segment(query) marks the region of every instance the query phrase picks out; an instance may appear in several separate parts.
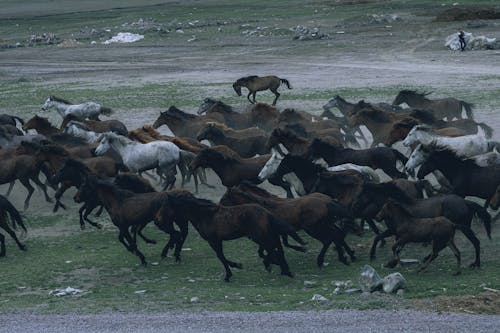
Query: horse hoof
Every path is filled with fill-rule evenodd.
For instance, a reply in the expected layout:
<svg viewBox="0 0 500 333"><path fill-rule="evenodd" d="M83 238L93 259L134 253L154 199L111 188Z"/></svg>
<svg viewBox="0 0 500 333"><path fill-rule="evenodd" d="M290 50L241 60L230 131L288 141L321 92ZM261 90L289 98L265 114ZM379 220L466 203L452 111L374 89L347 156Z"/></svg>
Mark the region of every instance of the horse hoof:
<svg viewBox="0 0 500 333"><path fill-rule="evenodd" d="M242 269L243 267L243 265L239 263L237 263L233 266L238 269Z"/></svg>
<svg viewBox="0 0 500 333"><path fill-rule="evenodd" d="M26 245L22 245L18 248L20 248L20 250L25 251L27 251L27 246Z"/></svg>
<svg viewBox="0 0 500 333"><path fill-rule="evenodd" d="M475 262L472 263L468 266L473 269L477 269L475 268L479 269L480 268L480 264L479 264Z"/></svg>
<svg viewBox="0 0 500 333"><path fill-rule="evenodd" d="M85 230L85 224L80 224L80 228L81 230Z"/></svg>
<svg viewBox="0 0 500 333"><path fill-rule="evenodd" d="M288 276L292 278L294 277L293 273L289 272L291 271L287 271L285 272L281 272L281 276L282 275Z"/></svg>
<svg viewBox="0 0 500 333"><path fill-rule="evenodd" d="M456 271L458 272L453 273L453 276L457 276L461 274L461 271Z"/></svg>

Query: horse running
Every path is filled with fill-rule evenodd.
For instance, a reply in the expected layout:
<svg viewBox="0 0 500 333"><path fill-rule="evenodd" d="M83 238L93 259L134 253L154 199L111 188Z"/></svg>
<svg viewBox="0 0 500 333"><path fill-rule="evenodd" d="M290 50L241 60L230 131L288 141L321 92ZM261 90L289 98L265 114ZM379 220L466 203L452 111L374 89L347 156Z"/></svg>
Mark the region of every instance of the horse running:
<svg viewBox="0 0 500 333"><path fill-rule="evenodd" d="M120 155L125 166L132 172L140 172L152 169L157 168L159 172L167 178L164 188L171 186L175 183L176 166L179 162L180 156L180 149L173 143L165 141L156 141L144 144L132 141L125 137L112 133L104 133L101 137L99 145L95 151L97 155L101 155L112 148Z"/></svg>
<svg viewBox="0 0 500 333"><path fill-rule="evenodd" d="M94 120L99 120L99 115L102 114L108 116L114 112L109 108L105 107L100 104L93 102L87 102L80 104L73 104L70 102L61 98L54 96L49 96L41 108L41 109L45 111L52 107L54 107L63 119L69 115L73 115L75 117L79 120L83 120L87 118Z"/></svg>
<svg viewBox="0 0 500 333"><path fill-rule="evenodd" d="M255 99L257 91L263 91L269 89L276 96L272 104L274 107L280 95L277 90L280 87L281 83L285 83L288 89L292 89L288 80L280 78L276 76L266 76L262 77L256 76L249 76L247 77L243 77L239 79L233 84L233 88L239 97L242 95L241 91L241 87L247 88L249 92L247 98L252 104L256 103L256 99ZM253 102L250 98L251 94L253 98Z"/></svg>
<svg viewBox="0 0 500 333"><path fill-rule="evenodd" d="M434 134L432 127L425 125L417 125L412 128L403 142L403 145L408 147L414 144L421 143L429 147L430 145L442 148L448 148L454 150L459 155L465 157L470 157L479 154L485 153L489 151L489 146L488 141L485 136L480 134L457 137L446 137Z"/></svg>
<svg viewBox="0 0 500 333"><path fill-rule="evenodd" d="M473 109L472 111L473 104L454 98L447 98L431 100L425 97L431 93L419 93L413 90L401 90L391 104L398 105L405 103L412 107L420 109L432 110L434 114L437 118L448 118L448 120L455 118L462 119L462 108L464 108L468 118L473 119Z"/></svg>
<svg viewBox="0 0 500 333"><path fill-rule="evenodd" d="M4 196L0 195L0 227L12 237L18 246L21 251L26 251L26 246L20 242L15 233L14 230L16 230L18 225L26 232L27 230L24 224L20 214L18 211ZM6 253L5 240L5 236L0 233L0 257L4 257Z"/></svg>

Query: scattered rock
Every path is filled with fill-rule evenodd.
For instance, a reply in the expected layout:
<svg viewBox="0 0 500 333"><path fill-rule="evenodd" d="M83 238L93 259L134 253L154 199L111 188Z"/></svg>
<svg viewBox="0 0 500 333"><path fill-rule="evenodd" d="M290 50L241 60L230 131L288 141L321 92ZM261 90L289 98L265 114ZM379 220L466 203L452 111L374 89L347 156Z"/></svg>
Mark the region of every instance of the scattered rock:
<svg viewBox="0 0 500 333"><path fill-rule="evenodd" d="M370 14L369 17L371 22L382 23L391 23L393 22L402 20L400 16L397 14L380 14L382 15L374 14Z"/></svg>
<svg viewBox="0 0 500 333"><path fill-rule="evenodd" d="M47 45L52 45L59 44L62 40L55 35L56 34L50 33L41 33L43 34L39 34L31 35L30 37L26 42L27 47L28 46Z"/></svg>
<svg viewBox="0 0 500 333"><path fill-rule="evenodd" d="M138 41L144 39L144 35L142 35L131 33L125 32L121 32L111 38L101 43L107 45L113 43L130 43Z"/></svg>
<svg viewBox="0 0 500 333"><path fill-rule="evenodd" d="M135 294L145 294L147 290L138 290L133 293Z"/></svg>
<svg viewBox="0 0 500 333"><path fill-rule="evenodd" d="M53 295L58 297L62 296L71 295L76 295L84 292L83 290L75 288L68 286L68 287L61 289L56 289L49 292L49 295Z"/></svg>
<svg viewBox="0 0 500 333"><path fill-rule="evenodd" d="M320 32L320 30L318 27L312 28L308 28L301 25L297 25L293 30L295 32L295 36L292 38L295 40L315 40L330 39L330 35L325 33Z"/></svg>
<svg viewBox="0 0 500 333"><path fill-rule="evenodd" d="M317 284L317 281L310 281L306 280L305 282L304 280L304 286L309 287Z"/></svg>
<svg viewBox="0 0 500 333"><path fill-rule="evenodd" d="M384 292L389 293L395 292L406 287L406 281L402 275L398 272L387 275L383 280L383 288Z"/></svg>
<svg viewBox="0 0 500 333"><path fill-rule="evenodd" d="M496 38L490 38L483 36L473 36L473 34L469 32L464 32L466 44L466 50L494 49L500 47L497 42ZM445 46L452 50L460 50L460 44L458 36L458 32L452 34L447 37L445 42Z"/></svg>
<svg viewBox="0 0 500 333"><path fill-rule="evenodd" d="M195 303L195 302L199 302L200 298L199 300L199 297L191 297L190 302Z"/></svg>
<svg viewBox="0 0 500 333"><path fill-rule="evenodd" d="M328 299L323 296L319 294L314 294L311 299L313 301L327 301Z"/></svg>
<svg viewBox="0 0 500 333"><path fill-rule="evenodd" d="M383 282L382 280L374 268L369 265L365 265L362 269L362 272L360 277L359 280L360 287L363 292L372 292L374 291L382 288Z"/></svg>

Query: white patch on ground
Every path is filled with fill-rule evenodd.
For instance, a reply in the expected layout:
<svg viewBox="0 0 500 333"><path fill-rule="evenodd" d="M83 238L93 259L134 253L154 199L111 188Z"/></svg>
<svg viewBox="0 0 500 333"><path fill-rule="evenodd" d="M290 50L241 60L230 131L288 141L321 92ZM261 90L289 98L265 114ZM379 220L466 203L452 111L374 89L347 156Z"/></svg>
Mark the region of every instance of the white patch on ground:
<svg viewBox="0 0 500 333"><path fill-rule="evenodd" d="M107 45L113 43L130 43L138 41L142 39L144 39L144 35L129 33L120 32L115 36L114 36L110 39L103 42L101 43Z"/></svg>

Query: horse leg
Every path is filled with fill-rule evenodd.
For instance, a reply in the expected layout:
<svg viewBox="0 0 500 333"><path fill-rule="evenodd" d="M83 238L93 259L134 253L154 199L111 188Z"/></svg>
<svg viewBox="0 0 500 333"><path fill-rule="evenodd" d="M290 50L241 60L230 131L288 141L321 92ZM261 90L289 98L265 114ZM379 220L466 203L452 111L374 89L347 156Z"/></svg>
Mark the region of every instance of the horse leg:
<svg viewBox="0 0 500 333"><path fill-rule="evenodd" d="M392 235L394 235L393 231L389 229L387 229L378 235L374 238L372 246L370 250L370 260L374 260L376 257L376 247L379 241L384 239Z"/></svg>
<svg viewBox="0 0 500 333"><path fill-rule="evenodd" d="M47 186L40 181L37 174L33 177L30 179L43 191L45 198L46 202L52 203L53 201L48 195L47 190Z"/></svg>
<svg viewBox="0 0 500 333"><path fill-rule="evenodd" d="M299 252L306 252L306 250L305 248L301 246L297 246L289 244L288 240L288 236L286 235L282 235L282 241L285 246Z"/></svg>
<svg viewBox="0 0 500 333"><path fill-rule="evenodd" d="M272 104L274 106L275 106L277 101L280 96L280 93L276 90L278 89L270 89L275 95L276 96Z"/></svg>
<svg viewBox="0 0 500 333"><path fill-rule="evenodd" d="M255 104L256 102L256 92L255 90L252 94L253 100L252 104Z"/></svg>
<svg viewBox="0 0 500 333"><path fill-rule="evenodd" d="M461 256L460 252L456 246L453 239L451 239L447 244L454 254L457 260L457 271L452 275L459 275L461 272Z"/></svg>
<svg viewBox="0 0 500 333"><path fill-rule="evenodd" d="M9 183L9 187L6 193L6 197L9 197L12 190L14 186L15 182L16 181L12 181Z"/></svg>
<svg viewBox="0 0 500 333"><path fill-rule="evenodd" d="M428 257L427 255L428 259L422 264L422 267L417 271L420 272L425 272L429 264L437 257L439 252L447 246L447 244L445 243L438 243L434 240L432 245L433 247L432 252Z"/></svg>
<svg viewBox="0 0 500 333"><path fill-rule="evenodd" d="M29 181L29 178L21 178L20 181L23 185L28 190L28 194L25 200L24 205L24 210L27 210L29 206L29 202L32 195L34 191L34 189L31 185Z"/></svg>
<svg viewBox="0 0 500 333"><path fill-rule="evenodd" d="M58 208L60 207L64 209L66 209L66 206L60 202L60 200L65 191L71 186L66 185L68 184L62 183L60 188L56 191L55 196L56 201L55 205L53 209L53 212L57 212Z"/></svg>
<svg viewBox="0 0 500 333"><path fill-rule="evenodd" d="M147 237L142 234L142 230L145 228L146 224L145 223L140 225L139 225L136 230L137 233L146 243L151 244L156 244L157 242L155 240L147 238Z"/></svg>
<svg viewBox="0 0 500 333"><path fill-rule="evenodd" d="M380 233L380 231L373 220L371 219L365 219L365 220L368 224L371 230L377 235L381 234ZM386 244L385 239L381 239L380 242L380 247L382 247Z"/></svg>
<svg viewBox="0 0 500 333"><path fill-rule="evenodd" d="M91 205L88 203L86 203L81 209L85 206L85 209L83 215L83 221L80 222L84 229L84 221L86 221L91 225L96 228L101 229L102 227L102 225L98 223L91 221L88 217L95 208L98 205ZM99 208L102 209L102 206Z"/></svg>
<svg viewBox="0 0 500 333"><path fill-rule="evenodd" d="M1 232L0 234L0 257L4 257L6 253L5 242L5 238L3 234Z"/></svg>
<svg viewBox="0 0 500 333"><path fill-rule="evenodd" d="M385 264L384 266L388 268L393 268L397 266L398 263L399 265L400 259L400 253L403 248L405 244L401 239L399 239L393 244L392 249L394 259Z"/></svg>
<svg viewBox="0 0 500 333"><path fill-rule="evenodd" d="M180 231L180 235L177 244L175 245L174 256L176 258L176 262L180 262L181 259L180 254L183 245L187 237L188 233L188 224L185 220L181 223L177 221L176 222L176 223L179 227Z"/></svg>
<svg viewBox="0 0 500 333"><path fill-rule="evenodd" d="M293 193L292 193L290 184L289 184L281 179L281 178L274 175L272 175L269 179L268 177L268 182L276 186L282 187L286 192L287 194L287 198L293 198Z"/></svg>
<svg viewBox="0 0 500 333"><path fill-rule="evenodd" d="M475 261L469 265L472 268L479 268L480 266L480 242L479 240L474 233L469 227L460 229L462 232L466 237L473 245L475 249Z"/></svg>
<svg viewBox="0 0 500 333"><path fill-rule="evenodd" d="M165 258L168 254L168 250L174 248L172 247L176 246L176 252L179 251L178 255L174 256L176 257L176 261L180 261L180 249L178 249L179 244L182 240L182 234L175 230L171 221L166 222L162 221L162 223L159 223L155 222L156 226L161 230L166 233L170 235L169 241L168 242L164 247L161 254L161 259Z"/></svg>
<svg viewBox="0 0 500 333"><path fill-rule="evenodd" d="M250 90L247 96L247 98L250 102L250 103L254 104L256 102L253 102L250 98L250 97L252 94L252 93Z"/></svg>
<svg viewBox="0 0 500 333"><path fill-rule="evenodd" d="M232 275L232 273L230 269L229 264L223 253L222 245L222 241L220 240L210 240L212 241L208 241L213 250L215 251L218 258L222 263L225 269L225 276L224 281L229 282Z"/></svg>
<svg viewBox="0 0 500 333"><path fill-rule="evenodd" d="M281 271L280 275L285 275L290 277L294 277L290 270L287 262L284 255L284 251L280 241L279 242L279 238L277 238L276 250L274 252L276 253L278 261Z"/></svg>
<svg viewBox="0 0 500 333"><path fill-rule="evenodd" d="M144 256L139 250L136 243L135 239L130 234L127 229L128 228L124 228L124 235L125 239L129 242L130 246L130 251L136 255L140 259L143 266L145 266L148 264L147 263Z"/></svg>
<svg viewBox="0 0 500 333"><path fill-rule="evenodd" d="M119 241L124 245L129 252L132 252L132 250L129 243L128 243L126 238L125 240L125 233L120 229L118 237Z"/></svg>
<svg viewBox="0 0 500 333"><path fill-rule="evenodd" d="M20 250L25 251L27 250L27 247L19 241L16 234L15 233L8 225L2 225L2 228L13 238Z"/></svg>

